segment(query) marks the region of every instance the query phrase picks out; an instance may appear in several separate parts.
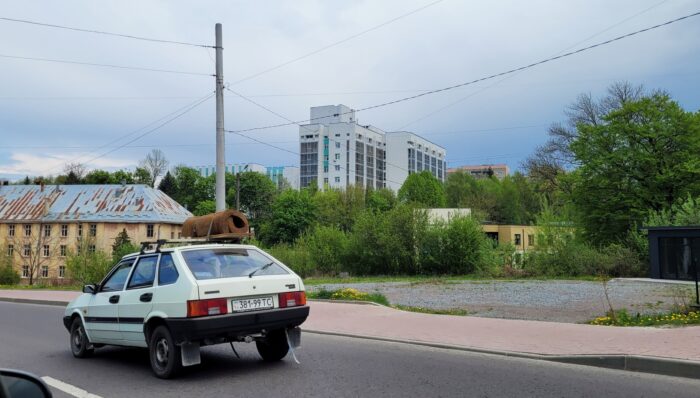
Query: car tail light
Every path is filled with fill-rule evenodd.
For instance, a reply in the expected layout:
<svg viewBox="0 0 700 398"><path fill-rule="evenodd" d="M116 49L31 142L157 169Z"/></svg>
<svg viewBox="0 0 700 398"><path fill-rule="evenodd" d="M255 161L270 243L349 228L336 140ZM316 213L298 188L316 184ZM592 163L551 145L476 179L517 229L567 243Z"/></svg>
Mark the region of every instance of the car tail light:
<svg viewBox="0 0 700 398"><path fill-rule="evenodd" d="M226 299L210 299L206 300L187 300L187 317L195 317L213 315L225 314L228 312Z"/></svg>
<svg viewBox="0 0 700 398"><path fill-rule="evenodd" d="M288 292L279 294L279 307L282 308L298 306L306 305L306 295L304 291L298 291L296 292Z"/></svg>

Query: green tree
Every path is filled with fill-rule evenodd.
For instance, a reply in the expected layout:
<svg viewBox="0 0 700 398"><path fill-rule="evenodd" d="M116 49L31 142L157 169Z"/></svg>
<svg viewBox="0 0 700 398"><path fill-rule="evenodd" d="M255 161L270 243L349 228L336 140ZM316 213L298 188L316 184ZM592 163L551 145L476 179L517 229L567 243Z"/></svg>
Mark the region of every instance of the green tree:
<svg viewBox="0 0 700 398"><path fill-rule="evenodd" d="M306 191L287 190L279 194L274 201L272 207L270 217L261 225L260 238L263 242L269 245L277 243L292 243L315 222L315 209L312 200L311 195Z"/></svg>
<svg viewBox="0 0 700 398"><path fill-rule="evenodd" d="M13 285L18 284L20 280L20 276L18 272L14 270L13 265L13 260L12 256L8 254L7 247L3 247L0 253L0 285Z"/></svg>
<svg viewBox="0 0 700 398"><path fill-rule="evenodd" d="M139 246L132 243L126 229L123 229L115 238L115 240L112 246L112 263L115 264L120 261L123 256L136 252L140 250Z"/></svg>
<svg viewBox="0 0 700 398"><path fill-rule="evenodd" d="M105 253L98 250L94 250L94 240L88 239L83 237L78 242L76 251L69 251L66 258L66 266L69 277L81 284L86 284L97 283L101 281L110 269L112 265L112 259Z"/></svg>
<svg viewBox="0 0 700 398"><path fill-rule="evenodd" d="M382 188L377 190L369 190L366 196L366 204L367 208L377 211L385 212L390 210L396 206L397 199L396 196L392 190L387 188Z"/></svg>
<svg viewBox="0 0 700 398"><path fill-rule="evenodd" d="M201 202L214 199L214 182L213 178L208 179L204 177L195 169L181 165L174 168L174 175L176 182L176 191L170 196L176 201L192 212L197 206Z"/></svg>
<svg viewBox="0 0 700 398"><path fill-rule="evenodd" d="M446 206L446 198L443 184L428 171L423 171L418 173L414 173L408 176L399 190L398 195L398 199L405 203L414 203L418 205L430 208L438 208Z"/></svg>
<svg viewBox="0 0 700 398"><path fill-rule="evenodd" d="M111 174L107 171L97 169L91 171L87 173L82 182L84 184L102 185L111 183Z"/></svg>
<svg viewBox="0 0 700 398"><path fill-rule="evenodd" d="M191 212L196 216L200 216L216 212L216 202L213 200L203 200L196 204L195 209Z"/></svg>
<svg viewBox="0 0 700 398"><path fill-rule="evenodd" d="M581 166L569 176L572 180L574 201L587 237L593 244L604 244L623 241L629 230L642 222L648 211L658 211L671 206L688 195L697 196L700 190L700 114L685 111L665 94L655 94L636 101L630 101L603 117L604 122L597 125L579 125L577 139L571 143L571 149Z"/></svg>
<svg viewBox="0 0 700 398"><path fill-rule="evenodd" d="M119 170L112 173L110 183L115 184L134 184L134 178L133 173L123 170Z"/></svg>
<svg viewBox="0 0 700 398"><path fill-rule="evenodd" d="M147 185L152 187L153 183L152 177L150 173L147 169L141 167L137 167L133 173L133 177L134 183L139 184Z"/></svg>
<svg viewBox="0 0 700 398"><path fill-rule="evenodd" d="M177 190L177 182L170 172L171 171L167 171L165 175L161 180L159 184L158 189L167 195L171 197Z"/></svg>
<svg viewBox="0 0 700 398"><path fill-rule="evenodd" d="M252 171L248 171L239 173L240 194L239 195L241 210L248 215L252 223L260 219L265 218L269 214L271 205L276 194L276 188L273 182L265 175L261 173ZM236 208L236 189L237 185L234 181L234 185L229 188L227 198L228 205L232 208Z"/></svg>

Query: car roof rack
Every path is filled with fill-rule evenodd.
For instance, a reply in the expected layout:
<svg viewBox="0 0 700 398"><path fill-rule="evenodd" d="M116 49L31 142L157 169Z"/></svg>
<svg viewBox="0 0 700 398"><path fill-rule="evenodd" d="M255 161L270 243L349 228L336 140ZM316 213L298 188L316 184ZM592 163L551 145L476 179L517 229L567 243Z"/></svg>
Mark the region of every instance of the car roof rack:
<svg viewBox="0 0 700 398"><path fill-rule="evenodd" d="M252 236L250 233L229 233L225 234L211 235L207 237L197 238L169 239L161 239L150 241L142 241L141 243L140 254L144 254L146 250L155 245L154 252L159 253L162 246L169 245L179 245L181 246L197 244L218 243L225 243L240 244L243 238Z"/></svg>

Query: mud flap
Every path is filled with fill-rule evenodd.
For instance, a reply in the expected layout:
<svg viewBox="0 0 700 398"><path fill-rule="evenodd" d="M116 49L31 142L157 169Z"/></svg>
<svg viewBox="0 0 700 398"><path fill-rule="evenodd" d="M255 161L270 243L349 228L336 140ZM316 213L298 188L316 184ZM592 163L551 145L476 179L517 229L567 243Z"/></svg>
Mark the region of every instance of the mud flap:
<svg viewBox="0 0 700 398"><path fill-rule="evenodd" d="M201 363L200 348L200 344L197 342L189 342L181 344L181 350L182 366L191 366L196 365Z"/></svg>
<svg viewBox="0 0 700 398"><path fill-rule="evenodd" d="M298 326L293 328L285 329L286 336L288 345L293 358L296 363L301 364L297 358L295 350L300 347L301 337L301 330Z"/></svg>

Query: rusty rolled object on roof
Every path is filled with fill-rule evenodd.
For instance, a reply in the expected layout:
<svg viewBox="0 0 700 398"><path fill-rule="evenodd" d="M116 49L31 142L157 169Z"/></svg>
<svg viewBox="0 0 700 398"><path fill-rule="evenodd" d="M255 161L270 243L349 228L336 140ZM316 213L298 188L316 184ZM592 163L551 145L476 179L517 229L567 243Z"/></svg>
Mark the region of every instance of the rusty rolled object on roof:
<svg viewBox="0 0 700 398"><path fill-rule="evenodd" d="M207 237L216 235L233 234L241 237L249 235L249 223L246 216L241 212L234 210L226 210L213 213L207 215L191 217L185 220L182 229L182 237L198 238Z"/></svg>

